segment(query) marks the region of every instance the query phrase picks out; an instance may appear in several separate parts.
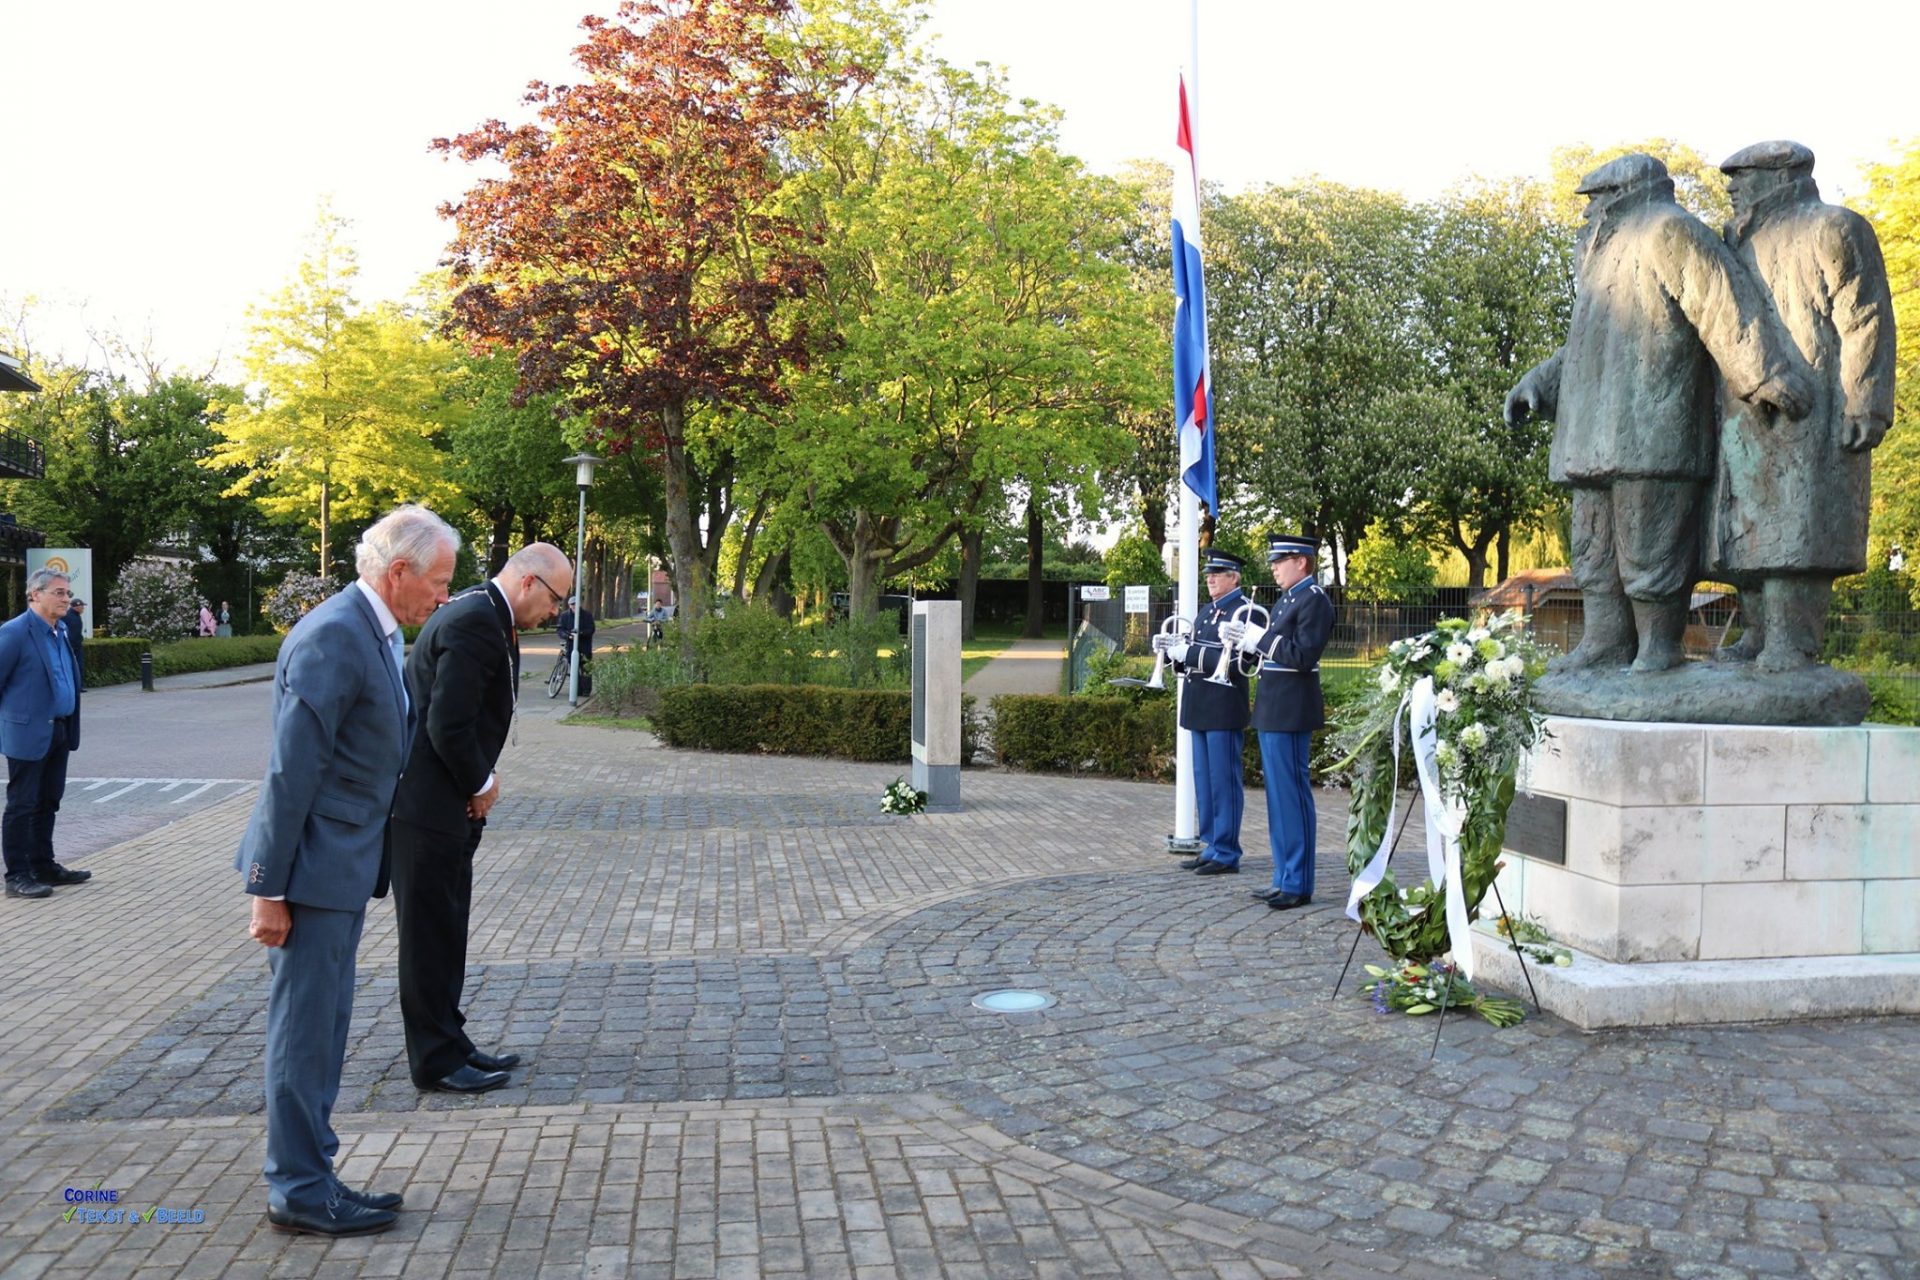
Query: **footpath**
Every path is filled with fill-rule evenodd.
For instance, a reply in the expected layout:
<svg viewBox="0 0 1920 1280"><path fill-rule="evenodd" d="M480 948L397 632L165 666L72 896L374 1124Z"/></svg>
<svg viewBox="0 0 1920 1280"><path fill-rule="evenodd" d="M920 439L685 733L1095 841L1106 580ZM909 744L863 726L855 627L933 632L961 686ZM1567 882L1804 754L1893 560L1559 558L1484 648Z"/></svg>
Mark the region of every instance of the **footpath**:
<svg viewBox="0 0 1920 1280"><path fill-rule="evenodd" d="M253 800L250 790L86 857L94 883L0 911L0 1277L957 1277L1611 1277L1920 1277L1920 1018L1584 1034L1548 1016L1505 1030L1451 1018L1431 1062L1432 1020L1378 1015L1355 983L1328 999L1353 934L1340 912L1342 796L1320 792L1319 900L1283 914L1247 897L1269 874L1259 804L1248 805L1245 874L1204 879L1178 872L1161 847L1173 801L1166 786L967 770L960 813L891 818L876 805L899 766L667 751L644 735L564 722L528 667L517 738L501 765L503 796L477 858L467 1011L477 1041L526 1056L510 1087L474 1098L416 1092L403 1063L391 906L371 907L337 1122L345 1179L407 1197L397 1230L341 1242L279 1236L265 1228L260 1083L266 973L229 860ZM1009 1016L975 1009L974 996L1005 986L1047 991L1053 1007ZM68 1188L115 1192L77 1212ZM178 749L157 725L152 751Z"/></svg>

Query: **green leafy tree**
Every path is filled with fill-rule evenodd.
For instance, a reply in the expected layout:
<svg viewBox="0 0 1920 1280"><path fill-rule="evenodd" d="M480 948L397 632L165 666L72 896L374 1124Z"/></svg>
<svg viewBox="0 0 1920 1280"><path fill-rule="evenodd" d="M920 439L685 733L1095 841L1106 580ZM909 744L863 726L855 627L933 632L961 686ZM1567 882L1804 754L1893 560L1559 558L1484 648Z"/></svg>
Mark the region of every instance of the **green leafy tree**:
<svg viewBox="0 0 1920 1280"><path fill-rule="evenodd" d="M1166 585L1169 581L1159 547L1142 534L1134 533L1120 537L1105 555L1105 583L1116 590L1125 585Z"/></svg>
<svg viewBox="0 0 1920 1280"><path fill-rule="evenodd" d="M1510 428L1502 418L1504 396L1526 370L1553 352L1564 335L1573 295L1571 234L1552 219L1544 187L1519 183L1458 190L1434 207L1418 284L1423 345L1427 440L1417 464L1414 511L1424 534L1455 547L1467 561L1469 586L1484 587L1491 553L1497 580L1505 580L1514 534L1551 520L1563 503L1546 476L1552 425L1535 420Z"/></svg>
<svg viewBox="0 0 1920 1280"><path fill-rule="evenodd" d="M262 509L280 519L311 523L316 531L320 574L333 574L333 525L339 517L367 519L400 501L424 501L443 507L449 497L435 440L450 413L445 397L455 354L420 315L393 303L362 312L350 292L358 268L342 219L323 208L308 253L289 284L255 311L246 367L257 394L225 407L215 423L224 440L201 465L240 474L226 491L233 497L257 493Z"/></svg>
<svg viewBox="0 0 1920 1280"><path fill-rule="evenodd" d="M1380 521L1368 529L1368 536L1348 558L1346 585L1349 599L1368 604L1392 603L1407 605L1423 605L1432 601L1437 574L1432 557L1425 546Z"/></svg>
<svg viewBox="0 0 1920 1280"><path fill-rule="evenodd" d="M1142 354L1154 350L1149 321L1115 256L1125 196L1113 183L1089 177L1057 148L1055 113L1011 100L1001 80L935 63L846 108L792 186L792 198L824 227L825 286L810 303L834 341L810 369L794 377L792 412L775 455L844 561L855 613L872 612L881 582L923 567L963 535L962 595L981 561L984 533L1017 500L1030 528L1069 493L1088 508L1100 503L1095 477L1128 451L1112 410L1158 393Z"/></svg>
<svg viewBox="0 0 1920 1280"><path fill-rule="evenodd" d="M1419 458L1428 446L1426 364L1418 313L1425 218L1397 194L1316 182L1290 188L1269 187L1210 202L1207 226L1211 361L1217 395L1216 466L1222 479L1219 539L1272 522L1356 548L1374 519L1403 510Z"/></svg>
<svg viewBox="0 0 1920 1280"><path fill-rule="evenodd" d="M97 617L114 627L114 584L124 566L160 542L189 542L197 517L219 507L219 478L197 467L217 445L209 399L221 390L184 374L167 377L140 391L116 375L77 367L34 363L30 370L43 389L37 396L0 398L0 422L42 442L47 463L43 480L6 482L4 501L21 522L43 531L54 545L77 545L92 548Z"/></svg>
<svg viewBox="0 0 1920 1280"><path fill-rule="evenodd" d="M1870 562L1884 565L1893 545L1901 546L1907 565L1920 564L1920 141L1913 141L1893 160L1866 170L1867 188L1856 206L1872 221L1885 259L1893 299L1899 355L1894 423L1872 456L1873 509L1870 530ZM1913 606L1920 609L1920 585L1916 585Z"/></svg>
<svg viewBox="0 0 1920 1280"><path fill-rule="evenodd" d="M552 394L519 399L518 373L510 356L499 352L462 357L451 394L459 410L446 429L446 480L485 522L489 531L488 574L497 573L509 557L517 530L523 543L544 540L567 541L560 529L570 526L575 514L574 474L562 461L574 451L562 426L560 398Z"/></svg>

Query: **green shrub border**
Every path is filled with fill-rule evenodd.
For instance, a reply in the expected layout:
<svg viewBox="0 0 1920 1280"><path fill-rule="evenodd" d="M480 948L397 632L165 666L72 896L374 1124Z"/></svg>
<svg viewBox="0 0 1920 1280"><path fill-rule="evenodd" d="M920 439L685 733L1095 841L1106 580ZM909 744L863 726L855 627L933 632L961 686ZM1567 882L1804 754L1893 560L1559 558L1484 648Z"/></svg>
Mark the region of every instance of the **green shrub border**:
<svg viewBox="0 0 1920 1280"><path fill-rule="evenodd" d="M854 689L804 685L727 685L689 684L659 689L657 708L650 713L654 730L668 746L739 753L822 756L872 762L896 762L911 759L911 704L908 690ZM971 760L978 747L979 732L973 696L963 696L962 760Z"/></svg>
<svg viewBox="0 0 1920 1280"><path fill-rule="evenodd" d="M156 677L226 669L275 661L284 637L277 635L196 638L166 642L154 647L141 637L87 639L82 646L87 686L96 688L140 679L140 656L152 651Z"/></svg>

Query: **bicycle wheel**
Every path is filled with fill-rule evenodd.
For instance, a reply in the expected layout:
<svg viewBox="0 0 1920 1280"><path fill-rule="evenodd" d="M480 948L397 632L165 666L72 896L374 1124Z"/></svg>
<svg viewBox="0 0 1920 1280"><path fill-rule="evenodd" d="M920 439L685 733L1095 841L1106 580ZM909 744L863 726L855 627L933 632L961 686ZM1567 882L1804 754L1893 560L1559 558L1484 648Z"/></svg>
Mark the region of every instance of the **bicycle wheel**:
<svg viewBox="0 0 1920 1280"><path fill-rule="evenodd" d="M567 656L563 653L557 660L549 675L547 683L548 696L552 698L557 697L566 686L569 672Z"/></svg>

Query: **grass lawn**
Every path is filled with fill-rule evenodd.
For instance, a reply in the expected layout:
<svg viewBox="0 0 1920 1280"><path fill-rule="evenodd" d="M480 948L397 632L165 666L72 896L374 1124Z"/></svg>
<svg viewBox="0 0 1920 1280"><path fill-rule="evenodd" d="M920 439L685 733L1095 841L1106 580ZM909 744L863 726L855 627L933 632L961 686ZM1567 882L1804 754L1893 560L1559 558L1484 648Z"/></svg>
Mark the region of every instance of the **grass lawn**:
<svg viewBox="0 0 1920 1280"><path fill-rule="evenodd" d="M975 640L962 642L962 667L961 674L963 682L972 676L1022 636L1024 621L977 623ZM1059 638L1059 628L1055 628L1050 638Z"/></svg>

